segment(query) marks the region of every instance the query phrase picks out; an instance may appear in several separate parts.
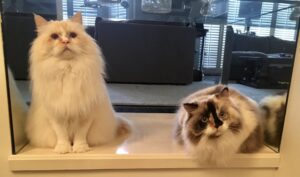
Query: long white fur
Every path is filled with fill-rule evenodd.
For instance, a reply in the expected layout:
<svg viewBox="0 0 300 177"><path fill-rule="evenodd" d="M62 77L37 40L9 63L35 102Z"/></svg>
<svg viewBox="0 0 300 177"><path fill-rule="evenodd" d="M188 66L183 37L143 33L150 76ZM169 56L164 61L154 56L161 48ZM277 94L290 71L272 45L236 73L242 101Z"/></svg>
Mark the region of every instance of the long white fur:
<svg viewBox="0 0 300 177"><path fill-rule="evenodd" d="M38 36L34 41L30 53L30 72L32 91L32 99L27 121L26 128L27 137L32 145L40 147L54 147L54 150L59 153L78 152L83 152L88 151L90 146L106 143L115 137L119 123L115 116L107 91L103 77L104 71L104 63L101 51L93 40L84 30L83 26L75 21L51 21L37 28ZM69 47L75 53L67 53L60 56L61 49L58 43L49 42L49 36L54 32L58 33L65 37L68 31L74 31L79 35L71 41Z"/></svg>
<svg viewBox="0 0 300 177"><path fill-rule="evenodd" d="M222 136L215 140L208 139L208 136L202 136L198 144L196 145L189 141L187 134L186 127L183 126L183 131L181 131L181 135L183 139L185 150L200 163L203 164L207 163L222 166L226 166L232 158L234 154L238 152L240 147L243 143L254 130L258 124L257 114L249 109L249 106L245 103L237 98L233 97L230 97L231 100L240 111L241 116L242 126L243 126L238 134L234 134L230 131L228 131L228 126L230 126L225 124L220 127L223 132L227 130ZM200 99L205 99L205 97L209 99L213 97L211 94L211 96L192 97L189 98L189 102L196 102ZM204 134L208 135L216 132L210 126L205 130ZM259 110L257 103L253 99L248 98L249 103L253 106L258 110ZM185 114L184 116L186 121L188 117L188 113L181 111L178 112L181 114ZM193 94L196 96L198 94Z"/></svg>

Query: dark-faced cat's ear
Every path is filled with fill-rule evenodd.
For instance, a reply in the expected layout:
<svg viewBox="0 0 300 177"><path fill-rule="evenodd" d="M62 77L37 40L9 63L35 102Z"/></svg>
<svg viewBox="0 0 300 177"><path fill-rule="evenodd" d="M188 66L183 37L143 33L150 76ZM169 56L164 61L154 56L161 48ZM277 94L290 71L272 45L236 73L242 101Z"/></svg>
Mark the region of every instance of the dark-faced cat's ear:
<svg viewBox="0 0 300 177"><path fill-rule="evenodd" d="M45 19L41 16L36 14L32 14L34 15L34 19L35 23L37 29L42 26L46 25L48 23L46 19Z"/></svg>
<svg viewBox="0 0 300 177"><path fill-rule="evenodd" d="M184 103L183 106L188 113L190 113L197 109L198 107L198 103Z"/></svg>
<svg viewBox="0 0 300 177"><path fill-rule="evenodd" d="M74 16L70 18L70 21L75 22L81 24L82 24L82 16L81 12L77 12Z"/></svg>
<svg viewBox="0 0 300 177"><path fill-rule="evenodd" d="M221 91L219 95L223 97L228 97L229 95L229 88L228 87L224 87Z"/></svg>

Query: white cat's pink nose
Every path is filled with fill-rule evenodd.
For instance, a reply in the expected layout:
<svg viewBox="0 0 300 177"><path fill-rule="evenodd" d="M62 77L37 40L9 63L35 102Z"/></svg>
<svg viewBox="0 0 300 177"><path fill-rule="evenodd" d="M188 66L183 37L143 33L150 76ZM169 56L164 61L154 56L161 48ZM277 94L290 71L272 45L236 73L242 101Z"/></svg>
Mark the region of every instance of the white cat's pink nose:
<svg viewBox="0 0 300 177"><path fill-rule="evenodd" d="M64 37L62 37L60 41L64 44L68 44L70 42L68 38Z"/></svg>

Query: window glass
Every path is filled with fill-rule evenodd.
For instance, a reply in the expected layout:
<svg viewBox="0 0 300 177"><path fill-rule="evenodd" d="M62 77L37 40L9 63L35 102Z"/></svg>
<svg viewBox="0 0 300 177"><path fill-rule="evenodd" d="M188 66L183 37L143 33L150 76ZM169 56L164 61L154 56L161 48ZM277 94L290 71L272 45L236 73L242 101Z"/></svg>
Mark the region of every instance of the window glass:
<svg viewBox="0 0 300 177"><path fill-rule="evenodd" d="M67 20L77 12L81 12L86 31L97 43L102 50L105 59L106 73L106 82L110 98L117 112L176 112L181 99L198 90L221 83L237 89L241 92L255 101L270 106L267 111L273 109L272 103L261 102L264 98L276 95L284 96L282 110L276 109L274 113L284 112L280 115L273 115L275 122L270 123L276 129L271 131L266 122L265 132L266 136L266 144L278 151L285 114L286 100L284 93L288 92L293 65L298 31L298 18L300 14L300 3L296 1L275 1L214 0L210 1L202 0L197 1L191 0L79 0L46 0L42 1L34 0L3 0L1 9L5 56L10 83L11 94L21 95L22 99L18 101L25 113L31 102L31 95L28 68L29 51L33 40L37 36L32 13L38 14L49 20ZM22 113L18 115L14 114L16 109L11 96L12 126L15 139L15 153L27 142L24 136L24 124L26 116Z"/></svg>

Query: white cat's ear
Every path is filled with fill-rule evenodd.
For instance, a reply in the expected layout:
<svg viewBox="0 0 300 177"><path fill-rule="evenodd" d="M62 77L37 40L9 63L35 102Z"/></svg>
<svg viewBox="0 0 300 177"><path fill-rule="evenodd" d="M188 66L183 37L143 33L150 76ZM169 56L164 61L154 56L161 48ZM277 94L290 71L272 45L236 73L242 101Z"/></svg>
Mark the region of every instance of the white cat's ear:
<svg viewBox="0 0 300 177"><path fill-rule="evenodd" d="M190 113L197 109L198 107L198 103L184 103L183 106L188 113Z"/></svg>
<svg viewBox="0 0 300 177"><path fill-rule="evenodd" d="M220 93L220 95L224 97L228 97L229 95L229 88L228 87L224 87Z"/></svg>
<svg viewBox="0 0 300 177"><path fill-rule="evenodd" d="M34 13L34 18L36 26L36 28L38 28L47 24L48 23L46 19L45 20L42 16L35 14Z"/></svg>
<svg viewBox="0 0 300 177"><path fill-rule="evenodd" d="M81 24L82 24L82 16L81 12L77 12L74 16L70 18L70 21L75 22Z"/></svg>

